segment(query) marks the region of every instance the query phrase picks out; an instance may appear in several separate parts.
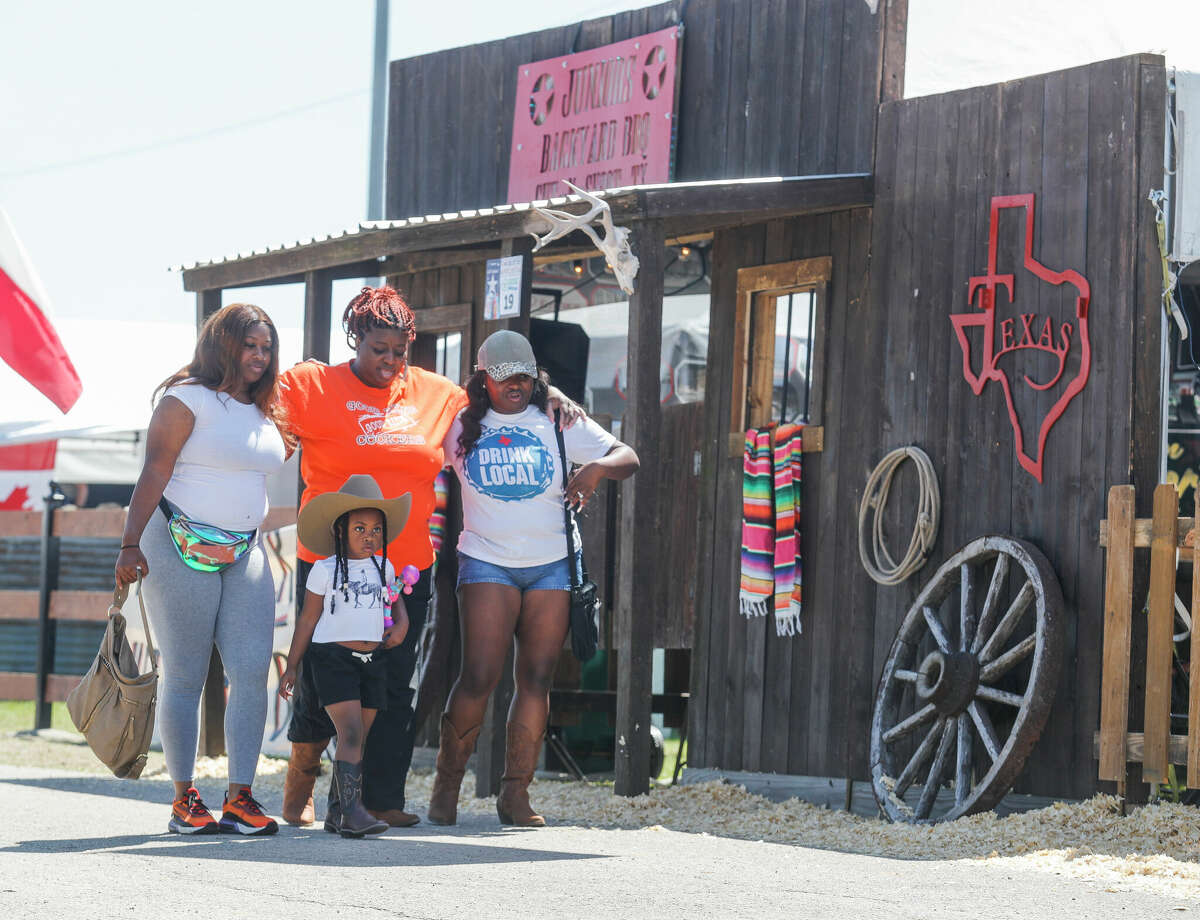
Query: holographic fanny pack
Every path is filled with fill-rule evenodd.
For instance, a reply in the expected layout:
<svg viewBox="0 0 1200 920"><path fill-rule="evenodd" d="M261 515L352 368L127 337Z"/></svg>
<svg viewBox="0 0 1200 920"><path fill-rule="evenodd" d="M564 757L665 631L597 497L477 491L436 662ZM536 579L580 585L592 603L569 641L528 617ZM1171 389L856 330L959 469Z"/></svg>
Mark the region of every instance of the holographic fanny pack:
<svg viewBox="0 0 1200 920"><path fill-rule="evenodd" d="M181 561L193 570L209 573L219 572L238 561L253 546L257 529L248 532L231 530L192 520L172 508L163 497L158 505L166 519L168 530Z"/></svg>

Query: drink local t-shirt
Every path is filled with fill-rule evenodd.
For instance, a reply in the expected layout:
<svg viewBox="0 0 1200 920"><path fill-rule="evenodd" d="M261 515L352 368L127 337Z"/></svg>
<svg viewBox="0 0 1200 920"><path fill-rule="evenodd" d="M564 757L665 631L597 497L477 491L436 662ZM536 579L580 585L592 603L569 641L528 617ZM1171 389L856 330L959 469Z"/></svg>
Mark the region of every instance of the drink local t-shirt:
<svg viewBox="0 0 1200 920"><path fill-rule="evenodd" d="M331 366L306 361L280 375L280 396L289 429L299 438L301 449L300 467L305 487L300 503L302 507L317 494L338 490L352 474L371 474L388 500L411 492L413 505L406 526L397 538L390 534L387 558L398 572L409 563L422 570L432 564L434 557L428 524L435 507L434 480L445 464L441 444L452 422L467 401L465 391L443 376L409 365L406 380L397 376L388 388L374 388L362 383L347 363ZM301 544L298 549L299 558L314 563L319 557Z"/></svg>
<svg viewBox="0 0 1200 920"><path fill-rule="evenodd" d="M533 405L518 415L503 415L490 410L481 419L481 436L467 456L458 457L458 440L462 430L460 418L456 418L445 438L443 453L461 481L463 528L458 545L459 551L473 558L508 567L540 566L566 557L567 551L563 509L563 477L553 420ZM566 454L570 463L581 464L606 456L617 440L591 419L583 419L563 432ZM578 531L574 539L579 547Z"/></svg>

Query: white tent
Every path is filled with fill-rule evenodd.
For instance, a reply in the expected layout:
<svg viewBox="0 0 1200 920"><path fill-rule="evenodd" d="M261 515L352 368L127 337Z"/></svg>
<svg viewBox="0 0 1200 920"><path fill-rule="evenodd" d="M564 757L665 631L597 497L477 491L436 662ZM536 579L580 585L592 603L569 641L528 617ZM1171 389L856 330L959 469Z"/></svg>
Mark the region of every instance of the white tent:
<svg viewBox="0 0 1200 920"><path fill-rule="evenodd" d="M134 483L141 470L146 429L152 412L151 395L158 384L190 359L195 343L195 328L192 324L59 318L55 325L83 382L83 395L66 416L5 364L0 363L0 446L58 439L54 478L58 482ZM272 504L294 505L296 472L292 461L272 489ZM299 353L299 330L280 329L282 355Z"/></svg>
<svg viewBox="0 0 1200 920"><path fill-rule="evenodd" d="M55 326L84 384L83 395L66 415L8 367L0 363L0 446L51 440L59 441L53 478L62 482L134 482L140 470L145 430L151 413L150 395L155 384L180 365L193 348L194 331L189 324L137 323L102 320L58 319Z"/></svg>

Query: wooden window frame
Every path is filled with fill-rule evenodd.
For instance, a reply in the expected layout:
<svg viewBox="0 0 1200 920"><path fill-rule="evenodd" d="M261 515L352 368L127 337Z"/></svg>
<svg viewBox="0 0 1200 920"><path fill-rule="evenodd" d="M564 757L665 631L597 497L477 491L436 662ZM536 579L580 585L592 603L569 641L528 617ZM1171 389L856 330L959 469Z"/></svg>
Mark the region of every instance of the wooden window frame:
<svg viewBox="0 0 1200 920"><path fill-rule="evenodd" d="M466 379L471 373L473 366L474 351L472 347L471 322L473 303L461 303L434 307L414 308L418 336L425 335L433 336L456 332L461 334L459 378L456 383Z"/></svg>
<svg viewBox="0 0 1200 920"><path fill-rule="evenodd" d="M740 456L744 448L745 431L751 427L759 427L771 421L775 340L775 305L779 297L798 292L811 292L814 296L813 336L809 374L809 419L803 431L803 451L818 452L823 449L822 411L826 317L829 284L832 276L832 256L814 258L746 267L738 270L737 281L729 451L729 456Z"/></svg>

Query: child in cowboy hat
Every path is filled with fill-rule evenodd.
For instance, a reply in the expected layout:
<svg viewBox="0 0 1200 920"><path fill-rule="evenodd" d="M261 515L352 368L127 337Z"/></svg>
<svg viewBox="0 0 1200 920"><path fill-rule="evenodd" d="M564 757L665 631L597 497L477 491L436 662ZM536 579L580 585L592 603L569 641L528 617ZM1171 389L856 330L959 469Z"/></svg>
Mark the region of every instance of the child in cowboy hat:
<svg viewBox="0 0 1200 920"><path fill-rule="evenodd" d="M278 693L286 699L292 693L301 659L311 668L319 699L337 730L337 749L324 829L348 838L383 833L389 825L374 818L362 804L362 750L376 713L386 705L386 676L376 651L398 645L407 633L408 621L393 567L384 554L389 541L399 535L409 517L411 494L385 500L375 479L368 475L353 475L335 492L324 493L311 499L300 512L296 533L303 544L324 557L313 565Z"/></svg>

